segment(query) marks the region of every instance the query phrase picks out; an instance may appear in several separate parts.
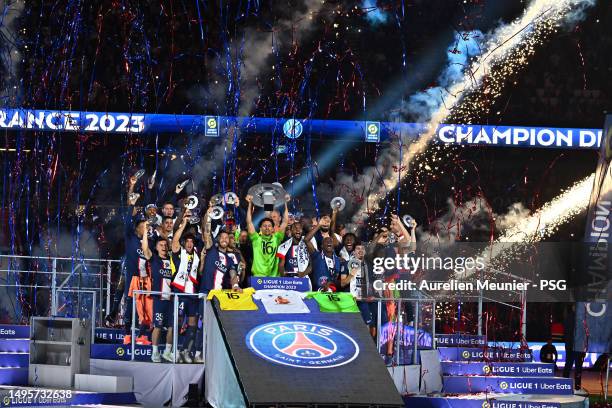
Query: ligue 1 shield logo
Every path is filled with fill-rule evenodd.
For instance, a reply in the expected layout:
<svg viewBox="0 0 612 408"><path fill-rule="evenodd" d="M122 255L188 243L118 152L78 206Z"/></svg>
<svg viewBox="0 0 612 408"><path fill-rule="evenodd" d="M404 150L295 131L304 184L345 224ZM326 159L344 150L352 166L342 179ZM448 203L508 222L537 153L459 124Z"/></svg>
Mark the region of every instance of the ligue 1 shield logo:
<svg viewBox="0 0 612 408"><path fill-rule="evenodd" d="M337 367L351 362L359 355L359 345L347 334L331 327L313 323L290 321L281 322L269 323L255 327L246 336L247 347L255 354L260 357L276 364L302 368L326 368Z"/></svg>

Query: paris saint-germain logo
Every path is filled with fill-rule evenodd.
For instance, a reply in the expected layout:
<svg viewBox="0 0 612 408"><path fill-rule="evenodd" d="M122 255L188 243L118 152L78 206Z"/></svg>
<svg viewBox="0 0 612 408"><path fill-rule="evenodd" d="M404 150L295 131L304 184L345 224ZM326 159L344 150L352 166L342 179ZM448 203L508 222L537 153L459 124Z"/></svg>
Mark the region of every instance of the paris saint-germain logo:
<svg viewBox="0 0 612 408"><path fill-rule="evenodd" d="M265 324L255 327L246 336L247 347L258 356L273 363L295 367L308 368L329 368L344 365L354 360L359 355L359 347L353 338L341 331L328 326L312 323L292 321L286 321Z"/></svg>

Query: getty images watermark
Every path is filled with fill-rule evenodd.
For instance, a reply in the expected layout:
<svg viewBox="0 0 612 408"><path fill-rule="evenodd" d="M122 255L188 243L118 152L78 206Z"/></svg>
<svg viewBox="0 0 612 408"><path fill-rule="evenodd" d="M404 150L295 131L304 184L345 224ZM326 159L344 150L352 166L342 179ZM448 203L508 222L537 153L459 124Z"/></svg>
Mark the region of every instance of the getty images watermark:
<svg viewBox="0 0 612 408"><path fill-rule="evenodd" d="M578 252L573 243L539 243L535 244L511 243L476 243L456 243L451 246L430 248L425 244L414 253L408 254L397 254L392 257L376 256L372 258L373 279L369 286L375 296L385 297L385 291L421 291L431 296L442 298L453 298L457 296L488 296L501 301L516 302L519 295L526 294L529 302L566 302L574 299L573 292L576 287L568 282L576 282L575 275L581 273L580 262L572 259L572 254ZM403 293L405 297L413 296L408 293Z"/></svg>

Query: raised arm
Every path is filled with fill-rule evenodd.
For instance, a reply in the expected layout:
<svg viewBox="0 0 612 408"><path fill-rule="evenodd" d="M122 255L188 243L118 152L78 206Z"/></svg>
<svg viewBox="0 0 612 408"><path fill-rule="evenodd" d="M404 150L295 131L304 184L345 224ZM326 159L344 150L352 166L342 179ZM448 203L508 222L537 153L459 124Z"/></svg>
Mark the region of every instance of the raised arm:
<svg viewBox="0 0 612 408"><path fill-rule="evenodd" d="M175 221L175 228L183 222L183 220L189 218L189 216L191 213L188 215L186 213L187 209L183 208L179 212Z"/></svg>
<svg viewBox="0 0 612 408"><path fill-rule="evenodd" d="M304 239L304 241L306 244L309 254L313 254L316 250L312 244L312 239L318 230L319 230L320 227L317 223L317 226L311 229Z"/></svg>
<svg viewBox="0 0 612 408"><path fill-rule="evenodd" d="M152 253L149 247L148 237L146 232L142 235L141 242L141 246L143 253L144 257L148 260L152 258ZM149 224L147 221L146 225L148 229Z"/></svg>
<svg viewBox="0 0 612 408"><path fill-rule="evenodd" d="M210 212L212 211L212 206L209 206L205 215L202 219L203 227L203 235L204 245L205 249L209 249L213 246L213 242L211 232L211 224L212 220L210 216Z"/></svg>
<svg viewBox="0 0 612 408"><path fill-rule="evenodd" d="M289 194L288 193L285 197L285 201L284 212L282 220L280 227L280 231L285 232L289 222L289 217L288 202L289 202L291 198Z"/></svg>
<svg viewBox="0 0 612 408"><path fill-rule="evenodd" d="M245 199L248 202L248 206L246 215L247 231L249 235L256 233L256 230L253 224L252 217L253 210L252 197L251 195L247 195Z"/></svg>
<svg viewBox="0 0 612 408"><path fill-rule="evenodd" d="M186 213L173 236L171 249L173 253L176 253L180 251L180 240L186 226L188 217L190 216L189 210L186 210Z"/></svg>
<svg viewBox="0 0 612 408"><path fill-rule="evenodd" d="M204 269L205 259L207 253L207 249L204 247L201 252L200 255L200 260L198 268L198 274L201 275Z"/></svg>
<svg viewBox="0 0 612 408"><path fill-rule="evenodd" d="M132 194L133 194L135 185L137 180L133 175L129 179L128 183L127 202L128 208L125 214L125 221L124 219L127 234L131 233L133 228L132 221L132 217L136 215L135 204L138 200L138 196L136 199L131 198Z"/></svg>
<svg viewBox="0 0 612 408"><path fill-rule="evenodd" d="M337 218L338 210L335 206L332 210L332 213L330 225L330 236L332 239L334 248L340 247L341 243L337 238L337 234L335 233L336 227Z"/></svg>

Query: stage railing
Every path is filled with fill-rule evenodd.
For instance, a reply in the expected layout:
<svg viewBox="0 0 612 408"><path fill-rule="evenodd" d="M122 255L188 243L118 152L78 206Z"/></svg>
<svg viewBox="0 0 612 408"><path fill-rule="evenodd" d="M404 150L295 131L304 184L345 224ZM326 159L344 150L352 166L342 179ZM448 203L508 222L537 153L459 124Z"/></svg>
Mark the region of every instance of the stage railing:
<svg viewBox="0 0 612 408"><path fill-rule="evenodd" d="M91 312L95 313L97 304L96 298L97 292L94 290L88 290L66 289L57 289L55 293L55 298L59 297L60 292L68 292L77 293L77 296L79 296L79 300L78 304L80 309L81 304L80 297L84 294L90 294L92 298L92 305ZM95 318L95 314L93 314L88 318L92 320L91 329L91 339L92 343L95 343L95 333L96 325L92 323L94 323ZM83 319L87 319L87 315L80 315L80 312L78 317ZM58 313L56 313L51 316L58 316ZM59 303L56 298L56 304Z"/></svg>
<svg viewBox="0 0 612 408"><path fill-rule="evenodd" d="M57 315L59 311L69 309L78 306L77 310L67 310L67 315L74 317L83 317L80 299L83 294L90 294L95 291L97 301L93 303L94 309L87 311L95 328L97 318L99 324L103 323L105 313L111 309L112 289L115 284L112 278L120 275L121 260L111 259L96 259L90 258L7 255L0 255L0 287L5 292L2 297L6 303L14 305L14 313L13 320L18 321L33 315L42 316L47 315L52 316ZM24 300L30 303L29 311L17 300ZM58 295L62 292L72 294L63 298ZM77 302L73 302L72 296L76 297Z"/></svg>
<svg viewBox="0 0 612 408"><path fill-rule="evenodd" d="M173 361L177 363L177 351L179 332L178 333L179 301L180 297L196 297L201 300L206 298L206 294L200 293L191 294L183 293L177 293L173 292L168 294L172 297L173 307L172 311L173 323L173 344L172 342L173 350ZM135 356L136 320L136 308L133 304L132 310L131 329L130 327L131 339L131 360L134 360ZM134 298L139 295L155 295L159 296L163 294L161 291L133 290ZM204 331L204 322L202 321L202 331L203 349L205 346L205 338L206 334ZM203 319L207 302L203 301L203 312L199 319Z"/></svg>

